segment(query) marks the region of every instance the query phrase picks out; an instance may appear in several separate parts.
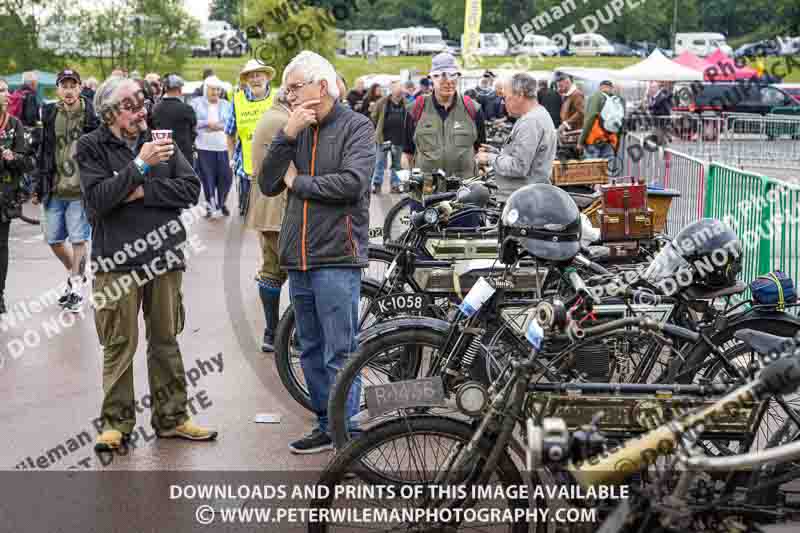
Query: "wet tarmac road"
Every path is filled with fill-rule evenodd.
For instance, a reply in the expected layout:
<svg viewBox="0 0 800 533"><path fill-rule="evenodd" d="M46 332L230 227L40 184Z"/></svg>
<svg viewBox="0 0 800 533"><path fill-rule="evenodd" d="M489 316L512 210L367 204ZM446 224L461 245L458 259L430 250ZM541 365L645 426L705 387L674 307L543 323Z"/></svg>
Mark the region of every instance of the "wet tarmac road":
<svg viewBox="0 0 800 533"><path fill-rule="evenodd" d="M145 478L138 492L153 495L146 509L134 506L117 509L113 495L123 496L104 482L76 482L73 473L84 471L206 471L205 482L220 478L221 472L259 473L258 482L299 478L304 471L311 481L332 455L299 456L290 454L286 444L310 430L314 418L292 400L279 380L272 355L259 352L264 317L253 278L261 258L255 233L241 231L243 221L237 216L195 222L190 230L204 247L191 258L182 286L187 314L185 329L179 340L190 383L189 393L196 422L216 428L221 434L216 442L200 443L153 438L145 398L148 394L143 322L140 318L140 344L134 364L137 403L137 443L127 454L99 457L93 451L94 425L102 398L102 356L91 312L87 307L82 315L62 314L58 305L37 305L64 282L64 269L41 238L41 228L14 221L11 228L10 263L6 298L9 308L17 308L15 323L0 330L0 426L3 430L0 469L16 471L0 473L5 505L0 504L0 531L198 531L190 512L176 514L176 505L163 490L167 478ZM57 506L44 495L45 508L33 504L39 487L26 486L25 471L70 471L69 477L54 475L47 484L59 498ZM379 226L395 195L372 197L372 226ZM77 506L83 510L56 528L31 526L32 521L50 522L52 513L72 511ZM279 414L280 424L257 424L252 420L257 413ZM274 531L303 531L303 527L285 524ZM72 493L77 501L64 500L60 487ZM792 527L774 531L797 531ZM92 505L87 508L87 490Z"/></svg>

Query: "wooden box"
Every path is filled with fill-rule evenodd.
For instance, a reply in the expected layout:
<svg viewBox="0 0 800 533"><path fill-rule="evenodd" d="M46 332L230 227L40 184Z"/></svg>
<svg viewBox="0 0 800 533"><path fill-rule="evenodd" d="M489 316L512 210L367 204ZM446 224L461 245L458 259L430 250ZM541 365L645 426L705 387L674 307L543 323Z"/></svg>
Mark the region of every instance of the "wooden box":
<svg viewBox="0 0 800 533"><path fill-rule="evenodd" d="M605 242L652 239L654 235L653 218L653 211L649 208L646 212L629 211L622 213L610 213L600 212L601 228L601 240Z"/></svg>
<svg viewBox="0 0 800 533"><path fill-rule="evenodd" d="M608 161L604 159L586 159L584 160L570 160L563 162L559 160L554 160L553 162L551 178L554 185L583 185L604 184L608 183Z"/></svg>

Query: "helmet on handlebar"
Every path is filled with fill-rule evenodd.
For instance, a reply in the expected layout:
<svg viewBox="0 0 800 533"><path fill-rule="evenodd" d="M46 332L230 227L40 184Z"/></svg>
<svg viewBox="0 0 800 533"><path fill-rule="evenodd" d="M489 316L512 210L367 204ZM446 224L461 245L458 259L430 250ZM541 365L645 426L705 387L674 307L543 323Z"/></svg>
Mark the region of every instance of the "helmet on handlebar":
<svg viewBox="0 0 800 533"><path fill-rule="evenodd" d="M572 260L579 252L582 227L579 210L569 194L560 188L547 184L533 184L518 189L507 200L500 221L499 234L501 246L508 237L515 241L533 257L540 260L559 262Z"/></svg>
<svg viewBox="0 0 800 533"><path fill-rule="evenodd" d="M645 272L644 279L655 284L664 283L668 278L678 282L683 286L690 285L713 290L729 287L736 283L736 278L741 271L743 258L743 247L735 232L725 223L716 219L706 218L691 223L678 233L673 240L661 250Z"/></svg>

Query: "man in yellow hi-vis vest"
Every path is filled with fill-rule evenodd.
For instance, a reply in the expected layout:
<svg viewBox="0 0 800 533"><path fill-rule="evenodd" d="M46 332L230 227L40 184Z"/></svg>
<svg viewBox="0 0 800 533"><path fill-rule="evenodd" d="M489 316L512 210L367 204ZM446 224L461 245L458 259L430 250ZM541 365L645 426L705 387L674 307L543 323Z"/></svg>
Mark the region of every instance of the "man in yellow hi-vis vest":
<svg viewBox="0 0 800 533"><path fill-rule="evenodd" d="M240 73L240 83L244 82L248 85L242 90L236 91L233 96L233 109L225 125L229 156L234 174L239 181L239 210L240 216L245 216L247 211L251 180L253 175L252 162L252 138L257 124L262 115L272 106L273 96L270 91L270 82L274 77L276 72L274 68L265 65L254 59L250 59Z"/></svg>

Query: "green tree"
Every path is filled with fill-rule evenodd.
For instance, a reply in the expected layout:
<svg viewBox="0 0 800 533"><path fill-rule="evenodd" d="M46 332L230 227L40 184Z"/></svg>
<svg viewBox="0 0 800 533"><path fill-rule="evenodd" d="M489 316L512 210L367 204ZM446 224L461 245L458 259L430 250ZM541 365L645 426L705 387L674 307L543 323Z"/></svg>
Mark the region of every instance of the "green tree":
<svg viewBox="0 0 800 533"><path fill-rule="evenodd" d="M332 61L335 57L337 42L335 23L336 19L328 9L299 4L287 4L286 0L246 0L246 12L243 25L253 48L253 56L264 64L275 67L279 79L285 67L293 57L303 50L313 51Z"/></svg>
<svg viewBox="0 0 800 533"><path fill-rule="evenodd" d="M176 71L182 68L189 53L190 47L198 38L197 22L184 9L181 0L116 0L112 6L102 11L84 10L72 21L80 26L81 48L91 61L96 65L102 76L107 76L116 66L131 70L138 69L141 73L152 71Z"/></svg>
<svg viewBox="0 0 800 533"><path fill-rule="evenodd" d="M33 69L43 69L56 66L58 59L51 51L41 48L39 38L42 27L43 12L57 10L59 1L54 0L0 0L0 33L7 38L0 39L0 72L15 72Z"/></svg>
<svg viewBox="0 0 800 533"><path fill-rule="evenodd" d="M235 26L238 25L240 14L240 0L211 0L209 7L209 20L223 20Z"/></svg>

